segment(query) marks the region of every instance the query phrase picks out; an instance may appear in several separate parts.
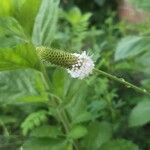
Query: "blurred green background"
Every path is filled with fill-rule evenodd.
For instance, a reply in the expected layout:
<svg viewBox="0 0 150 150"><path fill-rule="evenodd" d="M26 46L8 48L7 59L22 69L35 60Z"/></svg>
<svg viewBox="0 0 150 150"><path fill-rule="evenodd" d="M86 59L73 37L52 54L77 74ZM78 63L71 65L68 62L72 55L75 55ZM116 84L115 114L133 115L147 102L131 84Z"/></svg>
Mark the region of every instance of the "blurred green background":
<svg viewBox="0 0 150 150"><path fill-rule="evenodd" d="M145 88L150 91L150 4L149 0L59 0L0 0L0 150L101 150L150 150L150 97L139 93L114 81L109 80L105 77L94 74L82 80L72 79L64 69L53 65L49 66L44 66L40 61L35 50L37 46L43 46L55 48L70 52L80 53L85 50L93 58L96 68L100 69L124 79L140 87Z"/></svg>

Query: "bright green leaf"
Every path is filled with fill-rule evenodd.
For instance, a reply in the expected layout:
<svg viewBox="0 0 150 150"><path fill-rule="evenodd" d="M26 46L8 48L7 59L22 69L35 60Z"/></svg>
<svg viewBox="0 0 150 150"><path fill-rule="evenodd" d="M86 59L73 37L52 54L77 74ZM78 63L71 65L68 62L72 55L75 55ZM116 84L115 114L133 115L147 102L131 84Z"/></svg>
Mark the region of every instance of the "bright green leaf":
<svg viewBox="0 0 150 150"><path fill-rule="evenodd" d="M23 135L27 135L27 134L29 130L33 130L35 127L39 126L39 125L47 120L47 111L43 110L39 110L41 111L34 112L28 115L22 123L21 126L23 134Z"/></svg>
<svg viewBox="0 0 150 150"><path fill-rule="evenodd" d="M74 126L68 134L68 137L72 139L77 139L81 138L87 134L87 130L86 127L79 125L75 125L77 126Z"/></svg>
<svg viewBox="0 0 150 150"><path fill-rule="evenodd" d="M12 8L12 0L0 0L0 16L9 16L11 14Z"/></svg>
<svg viewBox="0 0 150 150"><path fill-rule="evenodd" d="M32 39L33 43L37 46L42 45L46 46L50 46L51 43L54 38L55 35L56 25L58 17L58 8L59 0L43 0L40 7L39 11L36 17L34 26L33 31Z"/></svg>
<svg viewBox="0 0 150 150"><path fill-rule="evenodd" d="M28 34L29 35L31 36L34 24L35 18L40 6L41 0L18 0L20 1L16 0L13 0L14 10L13 15L20 23L24 28L25 30Z"/></svg>
<svg viewBox="0 0 150 150"><path fill-rule="evenodd" d="M131 127L136 126L141 126L149 122L150 122L150 114L149 116L150 112L150 101L146 100L148 101L144 100L146 101L141 101L141 102L136 105L138 106L135 106L131 112L129 119L129 124Z"/></svg>
<svg viewBox="0 0 150 150"><path fill-rule="evenodd" d="M40 70L40 67L38 58L36 54L35 49L31 44L26 44L22 45L19 45L15 47L11 48L0 48L0 70L6 70L22 68L33 68L39 70Z"/></svg>

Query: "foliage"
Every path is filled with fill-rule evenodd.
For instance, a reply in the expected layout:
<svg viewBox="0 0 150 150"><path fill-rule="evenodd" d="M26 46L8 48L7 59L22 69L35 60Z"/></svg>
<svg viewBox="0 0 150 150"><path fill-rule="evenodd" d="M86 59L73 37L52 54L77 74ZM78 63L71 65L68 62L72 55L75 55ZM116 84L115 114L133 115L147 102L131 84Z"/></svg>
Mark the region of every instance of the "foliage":
<svg viewBox="0 0 150 150"><path fill-rule="evenodd" d="M149 126L150 120L149 114L150 110L150 104L149 97L135 92L128 87L124 87L117 83L99 75L94 74L83 80L72 79L64 69L53 66L44 66L40 61L36 53L36 47L43 45L49 47L59 48L67 51L74 52L85 50L92 55L95 62L95 66L129 81L139 86L143 86L150 91L150 69L149 65L150 61L150 44L149 27L150 21L138 24L131 24L118 20L117 11L117 1L100 0L96 0L88 2L85 0L70 1L48 0L0 0L1 5L0 14L0 112L0 149L6 150L8 149L17 150L15 149L31 150L35 149L40 150L83 150L124 150L122 149L137 150L139 149L146 150L150 149L150 130ZM144 4L140 6L149 6Z"/></svg>

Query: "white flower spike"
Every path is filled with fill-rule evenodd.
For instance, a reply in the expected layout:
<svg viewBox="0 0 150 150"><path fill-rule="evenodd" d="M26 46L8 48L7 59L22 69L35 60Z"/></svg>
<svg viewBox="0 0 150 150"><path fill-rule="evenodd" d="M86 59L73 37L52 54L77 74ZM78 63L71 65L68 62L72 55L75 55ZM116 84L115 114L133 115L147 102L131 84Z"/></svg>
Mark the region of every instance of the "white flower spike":
<svg viewBox="0 0 150 150"><path fill-rule="evenodd" d="M71 69L67 69L68 73L74 78L77 78L82 79L86 77L90 74L91 74L93 69L94 69L94 63L90 56L87 55L85 50L82 54L79 54L75 53L71 55L75 55L73 56L77 57L77 63L71 66L73 67Z"/></svg>
<svg viewBox="0 0 150 150"><path fill-rule="evenodd" d="M50 48L44 47L37 47L37 53L39 57L44 64L49 65L50 63L66 68L68 72L73 78L77 78L82 79L86 77L90 74L91 74L93 69L94 69L94 63L90 56L87 55L85 51L80 54L74 53L73 54L68 52L63 51Z"/></svg>

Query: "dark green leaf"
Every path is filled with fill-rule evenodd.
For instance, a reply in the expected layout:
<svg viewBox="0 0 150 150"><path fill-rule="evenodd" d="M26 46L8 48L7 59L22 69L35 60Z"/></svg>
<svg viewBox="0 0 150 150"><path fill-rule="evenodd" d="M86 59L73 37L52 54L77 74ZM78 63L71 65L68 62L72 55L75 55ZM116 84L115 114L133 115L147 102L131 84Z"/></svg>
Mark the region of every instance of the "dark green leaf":
<svg viewBox="0 0 150 150"><path fill-rule="evenodd" d="M102 150L139 150L138 146L130 141L123 139L119 139L117 140L113 140L106 143L102 145L103 146L99 149Z"/></svg>
<svg viewBox="0 0 150 150"><path fill-rule="evenodd" d="M37 137L43 137L56 138L61 135L62 135L61 129L59 127L55 126L48 125L44 125L39 127L38 127L32 130L30 134L31 138L32 136Z"/></svg>
<svg viewBox="0 0 150 150"><path fill-rule="evenodd" d="M48 138L32 138L34 139L29 139L28 142L27 140L23 146L23 150L67 150L67 145L66 141L58 140L56 140Z"/></svg>
<svg viewBox="0 0 150 150"><path fill-rule="evenodd" d="M88 134L85 137L83 141L83 148L87 150L99 150L100 146L104 143L108 141L111 137L112 135L112 128L110 124L106 122L94 122L90 124L87 130L88 130Z"/></svg>

